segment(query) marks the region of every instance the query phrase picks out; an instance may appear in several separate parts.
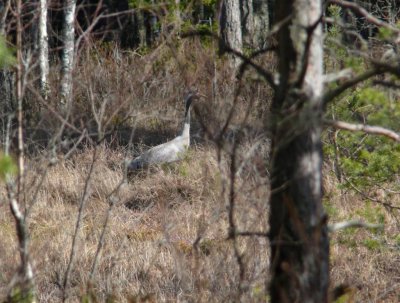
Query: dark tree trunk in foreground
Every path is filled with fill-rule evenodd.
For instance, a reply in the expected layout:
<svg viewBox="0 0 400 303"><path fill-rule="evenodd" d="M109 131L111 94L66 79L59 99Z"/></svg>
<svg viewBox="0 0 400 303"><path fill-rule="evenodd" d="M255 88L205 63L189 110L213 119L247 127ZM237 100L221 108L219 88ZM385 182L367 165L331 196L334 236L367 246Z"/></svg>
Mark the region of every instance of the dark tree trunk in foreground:
<svg viewBox="0 0 400 303"><path fill-rule="evenodd" d="M273 113L276 118L273 130L272 168L271 182L272 186L270 218L271 264L272 278L270 288L271 302L327 302L329 275L329 244L325 214L322 205L322 170L321 129L323 76L323 61L322 28L320 21L322 9L320 0L280 0L275 3L276 22L280 22L291 15L289 21L282 26L278 35L280 83L273 104Z"/></svg>

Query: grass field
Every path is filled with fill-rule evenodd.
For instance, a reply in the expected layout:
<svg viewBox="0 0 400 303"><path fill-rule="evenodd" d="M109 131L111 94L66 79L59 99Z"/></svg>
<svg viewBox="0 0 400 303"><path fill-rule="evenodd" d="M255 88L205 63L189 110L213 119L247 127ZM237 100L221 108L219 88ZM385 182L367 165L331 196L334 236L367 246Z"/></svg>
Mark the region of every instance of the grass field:
<svg viewBox="0 0 400 303"><path fill-rule="evenodd" d="M109 54L101 59L92 54L89 64L78 63L76 79L75 105L72 116L74 125L102 134L106 140L96 146L84 143L66 159L62 144L56 146L58 161L50 165L50 148L36 149L27 156L27 170L23 200L30 209L28 220L31 256L39 302L59 302L62 296L62 285L69 260L79 207L83 204L81 225L77 237L76 250L67 288L68 302L231 302L237 300L244 302L268 302L269 258L269 243L264 234L268 232L269 173L267 168L269 145L266 128L271 94L264 84L249 76L235 102L231 72L221 62L216 76L213 56L202 49L200 44L194 44L192 51L178 51L172 59L165 48L138 60L135 56ZM324 170L325 206L331 223L356 218L371 223L384 223L384 230L347 229L331 235L331 288L342 285L348 292L341 302L400 302L400 234L399 211L382 206L381 201L400 207L399 194L385 195L379 192L367 193L375 196L377 201L369 201L357 192L342 188L332 172L330 160L326 160ZM181 100L184 87L195 86L208 97L197 104L192 130L193 143L184 161L168 165L157 166L125 178L125 161L146 148L172 138L179 133L183 111ZM6 193L3 186L0 207L0 301L6 298L20 263L14 222L9 210ZM37 130L55 127L57 120L44 110ZM229 115L232 106L232 117L222 140L214 140ZM229 238L232 227L238 232L254 234ZM211 89L214 80L219 84L216 97ZM33 135L26 140L42 142ZM185 64L183 70L176 64L176 60ZM233 160L236 174L231 173Z"/></svg>

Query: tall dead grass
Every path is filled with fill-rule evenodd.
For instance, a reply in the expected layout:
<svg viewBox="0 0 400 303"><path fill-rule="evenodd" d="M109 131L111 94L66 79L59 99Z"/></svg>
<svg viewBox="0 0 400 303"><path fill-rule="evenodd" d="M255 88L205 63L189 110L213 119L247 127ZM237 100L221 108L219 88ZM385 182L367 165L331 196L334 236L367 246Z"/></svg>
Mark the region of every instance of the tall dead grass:
<svg viewBox="0 0 400 303"><path fill-rule="evenodd" d="M234 221L238 232L263 233L268 231L268 202L269 196L267 158L269 142L265 135L271 91L262 83L250 77L235 102L231 71L224 64L224 59L217 58L197 40L183 43L176 51L164 46L144 57L103 46L96 47L81 55L76 74L75 104L69 121L77 129L89 134L66 160L64 150L75 143L80 134L70 129L67 138L58 138L53 145L31 137L34 151L28 160L26 199L32 207L28 220L38 299L41 303L61 301L63 280L68 264L79 204L83 196L87 197L67 292L69 302L77 302L85 298L93 301L138 302L226 302L238 300L245 302L268 302L269 250L266 237L246 236L230 237L229 211L231 206L230 183L234 179ZM331 254L331 285L345 284L356 291L356 302L397 302L399 291L399 232L398 213L388 211L374 204L369 204L356 194L339 190L337 182L326 168L325 197L331 222L357 217L374 220L384 220L386 230L382 233L370 231L345 231L332 235ZM195 86L208 97L197 104L199 117L193 122L192 136L195 141L183 162L157 166L125 179L124 162L149 146L163 142L179 133L183 108L181 99L184 89ZM6 203L0 203L0 299L5 298L19 263L14 225ZM62 123L54 118L48 109L43 109L35 130L43 129L52 139ZM233 105L234 113L222 142L214 142ZM90 274L104 227L105 235L93 275ZM230 170L234 148L237 172L233 179ZM55 165L48 165L50 156L59 158ZM266 67L274 64L271 58L264 58ZM93 172L89 174L95 149L96 153ZM396 195L391 202L399 206L399 199ZM89 184L85 194L85 183ZM6 200L3 189L2 200Z"/></svg>

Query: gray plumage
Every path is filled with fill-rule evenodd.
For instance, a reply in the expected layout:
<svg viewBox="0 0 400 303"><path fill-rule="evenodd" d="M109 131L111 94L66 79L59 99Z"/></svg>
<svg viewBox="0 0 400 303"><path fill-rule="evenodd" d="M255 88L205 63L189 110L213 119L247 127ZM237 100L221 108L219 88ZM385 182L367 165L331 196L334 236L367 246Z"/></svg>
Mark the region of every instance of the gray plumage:
<svg viewBox="0 0 400 303"><path fill-rule="evenodd" d="M141 155L132 160L128 165L128 170L135 170L140 169L146 167L151 164L164 163L168 163L177 161L182 159L186 151L190 144L190 110L193 99L198 98L198 94L194 91L190 91L185 97L185 117L183 130L181 135L172 140L162 144L154 147L148 150Z"/></svg>

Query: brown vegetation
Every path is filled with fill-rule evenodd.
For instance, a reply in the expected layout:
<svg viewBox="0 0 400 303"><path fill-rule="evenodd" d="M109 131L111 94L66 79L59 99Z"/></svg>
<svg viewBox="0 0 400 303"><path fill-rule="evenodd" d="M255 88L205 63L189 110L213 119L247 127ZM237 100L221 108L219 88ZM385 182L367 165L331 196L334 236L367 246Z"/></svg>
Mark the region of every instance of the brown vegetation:
<svg viewBox="0 0 400 303"><path fill-rule="evenodd" d="M58 162L47 166L51 153L44 153L42 142L35 136L28 137L34 151L28 160L25 199L32 208L28 221L37 295L40 302L58 302L62 296L62 285L68 262L79 203L85 197L81 229L78 234L77 248L67 291L69 303L89 297L100 301L161 302L169 301L206 302L231 302L240 296L243 302L268 302L269 243L262 235L268 231L267 223L269 191L266 165L269 143L265 136L268 117L266 109L272 95L263 83L250 79L235 101L231 72L220 59L216 60L219 69L214 69L214 55L197 40L184 43L177 49L161 46L153 53L143 55L124 53L112 46L93 48L81 57L76 70L75 97L72 124L80 131L86 128L88 133L97 135L88 137L67 160L61 143L57 147ZM399 300L399 232L398 214L349 191L341 191L333 174L325 168L325 198L331 222L357 218L385 223L385 231L345 230L331 236L332 288L344 283L354 294L355 302L395 302ZM181 100L183 89L194 85L209 98L197 104L197 121L192 134L195 141L185 160L179 163L154 167L129 178L119 187L124 178L124 161L140 151L144 145L155 145L175 135L183 114ZM0 300L5 298L19 263L14 224L6 203L0 203ZM41 108L42 121L33 127L32 134L38 134L39 129L48 131L46 137L53 137L60 122L45 108ZM236 101L235 110L226 133L216 145L211 139L216 138L231 108ZM228 215L234 197L234 219L236 231L255 234L232 237ZM104 239L92 279L90 274L108 212L109 216ZM233 177L229 170L233 159L239 172ZM399 195L392 195L391 202L400 207ZM69 149L78 138L80 133L73 133ZM92 139L102 138L106 139L97 144L89 144ZM273 65L271 58L264 58L266 66ZM50 106L55 106L58 99L55 95ZM211 89L215 78L216 90ZM230 190L233 179L233 196ZM89 172L94 159L93 170Z"/></svg>

